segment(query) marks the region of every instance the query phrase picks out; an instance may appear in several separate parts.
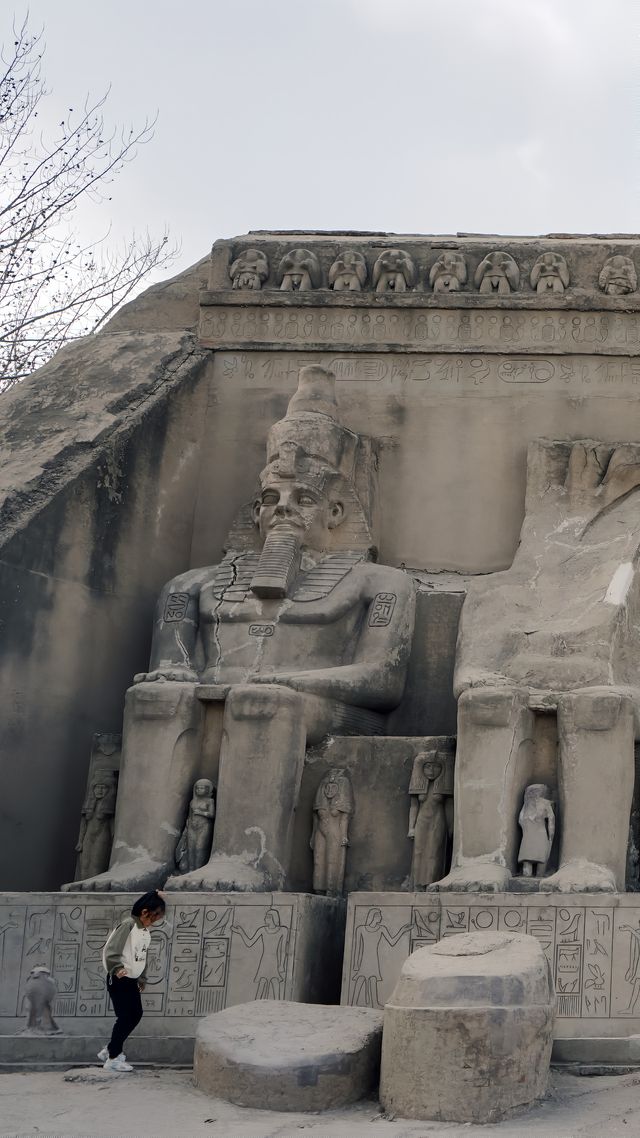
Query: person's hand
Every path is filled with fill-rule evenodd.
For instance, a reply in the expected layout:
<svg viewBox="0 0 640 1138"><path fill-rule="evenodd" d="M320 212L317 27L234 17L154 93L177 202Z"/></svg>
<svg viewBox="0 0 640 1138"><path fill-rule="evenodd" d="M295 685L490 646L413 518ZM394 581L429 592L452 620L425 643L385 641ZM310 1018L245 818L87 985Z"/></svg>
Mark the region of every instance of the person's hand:
<svg viewBox="0 0 640 1138"><path fill-rule="evenodd" d="M122 967L121 968L115 971L115 974L116 978L123 978L127 976L128 974L126 968Z"/></svg>

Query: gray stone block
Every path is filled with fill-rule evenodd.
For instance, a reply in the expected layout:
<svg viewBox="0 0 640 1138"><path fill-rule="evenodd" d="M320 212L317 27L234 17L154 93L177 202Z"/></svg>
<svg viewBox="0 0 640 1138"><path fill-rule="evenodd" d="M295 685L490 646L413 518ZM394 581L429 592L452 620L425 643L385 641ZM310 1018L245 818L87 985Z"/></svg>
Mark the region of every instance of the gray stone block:
<svg viewBox="0 0 640 1138"><path fill-rule="evenodd" d="M261 1002L237 1006L206 1018L198 1024L194 1061L194 1077L197 1086L208 1094L240 1105L259 1109L316 1111L336 1108L358 1100L374 1089L378 1079L383 1014L370 1010L284 1002L276 1003Z"/></svg>

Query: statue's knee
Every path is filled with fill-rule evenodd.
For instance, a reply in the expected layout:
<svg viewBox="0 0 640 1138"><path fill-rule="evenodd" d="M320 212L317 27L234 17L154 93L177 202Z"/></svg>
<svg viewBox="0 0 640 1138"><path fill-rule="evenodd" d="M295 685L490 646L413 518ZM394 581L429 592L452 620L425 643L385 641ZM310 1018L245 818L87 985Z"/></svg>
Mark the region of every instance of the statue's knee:
<svg viewBox="0 0 640 1138"><path fill-rule="evenodd" d="M507 727L519 711L527 709L526 694L516 689L468 688L460 697L458 703L458 712L461 722L476 726Z"/></svg>
<svg viewBox="0 0 640 1138"><path fill-rule="evenodd" d="M126 711L129 716L134 716L138 719L163 719L171 717L191 706L194 701L194 694L193 685L157 681L159 682L139 684L128 689L125 699Z"/></svg>
<svg viewBox="0 0 640 1138"><path fill-rule="evenodd" d="M269 720L286 711L293 713L299 710L301 702L300 695L291 689L273 684L267 685L240 685L231 690L227 699L227 714L236 720Z"/></svg>
<svg viewBox="0 0 640 1138"><path fill-rule="evenodd" d="M558 720L570 728L589 731L605 731L614 729L621 718L627 717L631 719L633 711L631 701L619 692L603 690L566 693L558 699Z"/></svg>

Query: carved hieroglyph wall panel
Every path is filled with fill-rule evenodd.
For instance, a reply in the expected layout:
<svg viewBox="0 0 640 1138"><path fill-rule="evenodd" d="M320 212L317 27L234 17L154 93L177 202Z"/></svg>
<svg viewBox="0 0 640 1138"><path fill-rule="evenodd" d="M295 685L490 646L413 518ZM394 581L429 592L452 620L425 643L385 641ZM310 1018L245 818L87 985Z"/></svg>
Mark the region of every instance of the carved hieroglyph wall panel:
<svg viewBox="0 0 640 1138"><path fill-rule="evenodd" d="M557 997L555 1037L624 1036L640 1032L640 897L636 895L470 894L387 893L349 895L343 974L342 1003L382 1007L390 997L404 961L411 952L463 932L498 930L531 935L538 939L552 967Z"/></svg>
<svg viewBox="0 0 640 1138"><path fill-rule="evenodd" d="M143 998L145 1015L169 1019L202 1016L231 1005L258 998L303 1000L310 977L308 952L311 945L316 956L331 948L336 930L332 920L340 906L330 899L296 894L259 895L219 894L182 894L169 901L165 922L153 929L146 989ZM53 1010L56 1019L91 1019L111 1016L102 963L102 948L112 927L129 912L135 895L3 894L0 898L0 1025L25 1015L24 988L30 970L45 964L50 970L58 988Z"/></svg>

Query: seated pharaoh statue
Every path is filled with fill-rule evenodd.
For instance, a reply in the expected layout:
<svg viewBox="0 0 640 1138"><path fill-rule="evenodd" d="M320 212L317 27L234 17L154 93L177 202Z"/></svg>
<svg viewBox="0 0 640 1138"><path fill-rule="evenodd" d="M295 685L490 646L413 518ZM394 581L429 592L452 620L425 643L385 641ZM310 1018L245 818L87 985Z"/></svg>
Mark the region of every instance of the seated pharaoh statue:
<svg viewBox="0 0 640 1138"><path fill-rule="evenodd" d="M543 440L530 446L525 513L519 544L511 569L473 581L463 606L458 642L455 679L458 707L453 868L435 889L499 891L513 887L520 836L517 821L527 784L555 784L559 825L557 869L536 881L536 889L566 891L612 891L624 889L626 853L634 782L634 748L640 708L640 582L637 569L640 552L640 445L614 445L591 441L557 442Z"/></svg>
<svg viewBox="0 0 640 1138"><path fill-rule="evenodd" d="M141 890L167 882L168 889L268 890L286 887L294 816L306 748L329 734L382 734L386 716L402 698L412 638L415 600L413 582L403 571L373 563L370 511L373 464L367 442L340 424L333 374L319 367L305 367L285 417L270 429L260 492L251 509L240 511L221 564L181 574L165 587L158 604L149 672L136 676L126 696L122 761L111 863L107 872L64 888L94 890ZM174 857L195 780L208 777L218 788L211 859L203 867L176 877Z"/></svg>

